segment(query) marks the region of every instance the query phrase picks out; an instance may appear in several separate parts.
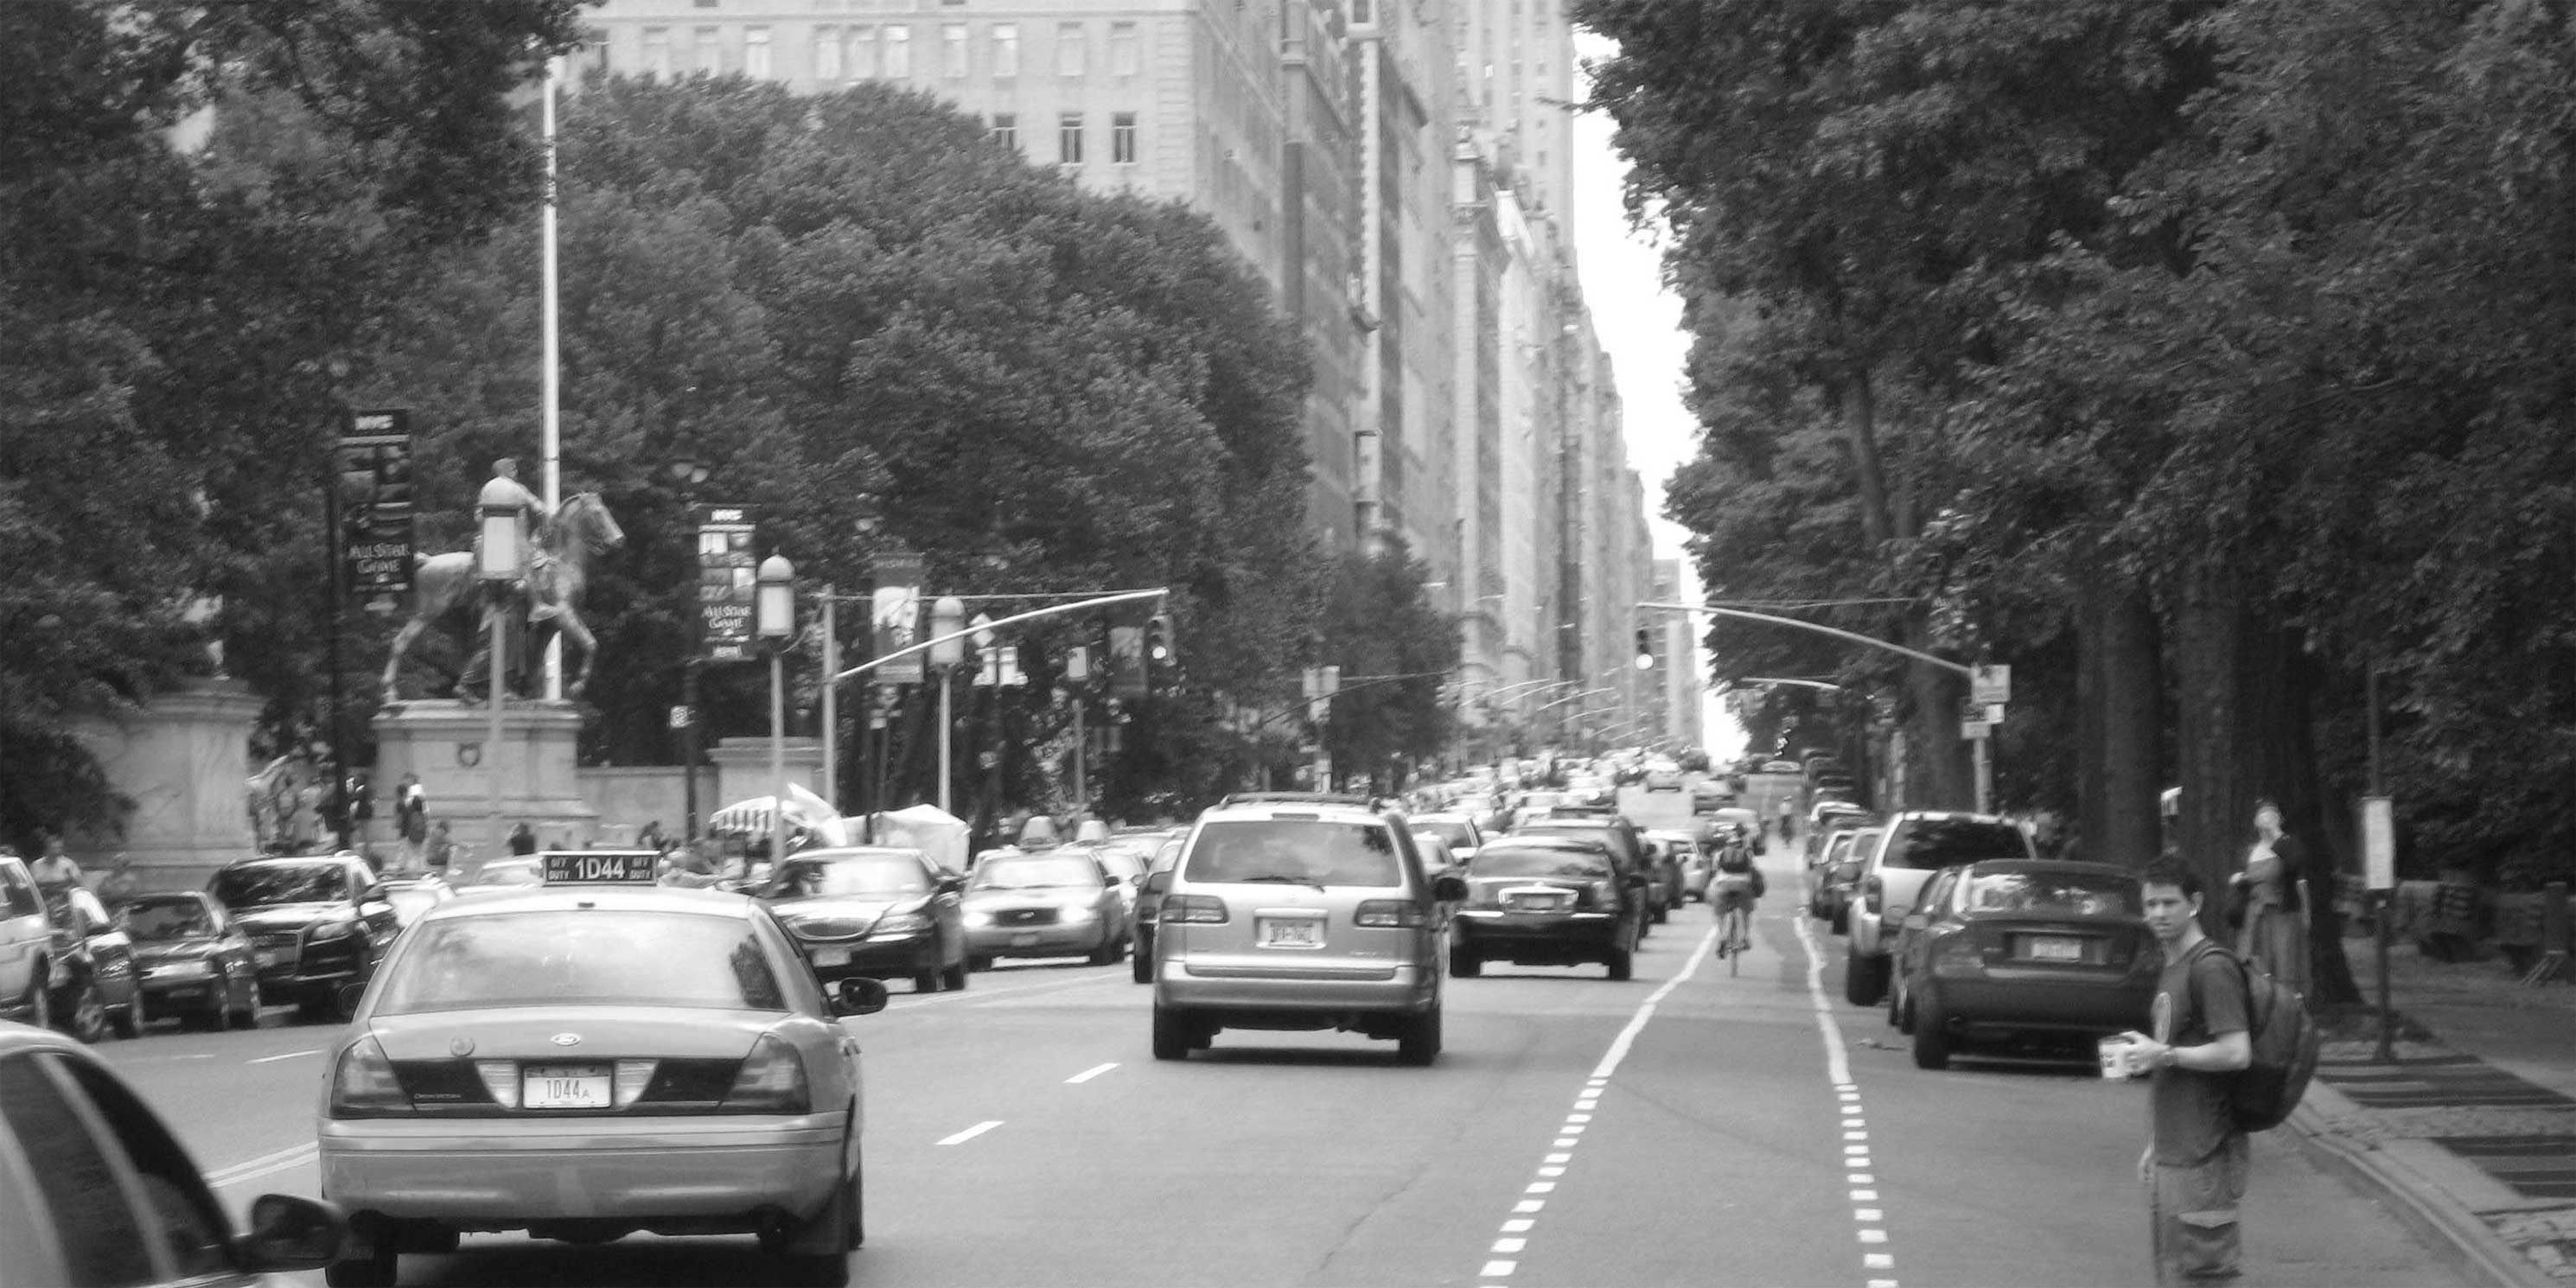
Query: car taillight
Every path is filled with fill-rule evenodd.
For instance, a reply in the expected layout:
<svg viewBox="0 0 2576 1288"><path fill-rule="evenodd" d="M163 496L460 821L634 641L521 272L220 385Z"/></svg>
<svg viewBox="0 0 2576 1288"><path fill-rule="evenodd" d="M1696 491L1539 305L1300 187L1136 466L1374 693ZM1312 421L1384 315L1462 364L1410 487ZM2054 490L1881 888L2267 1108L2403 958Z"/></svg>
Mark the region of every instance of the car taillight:
<svg viewBox="0 0 2576 1288"><path fill-rule="evenodd" d="M506 1109L516 1109L520 1102L522 1083L516 1062L507 1060L478 1060L473 1063L478 1076L494 1102Z"/></svg>
<svg viewBox="0 0 2576 1288"><path fill-rule="evenodd" d="M361 1038L343 1051L333 1074L327 1110L332 1118L356 1118L412 1114L412 1105L392 1065L376 1040L371 1036Z"/></svg>
<svg viewBox="0 0 2576 1288"><path fill-rule="evenodd" d="M1415 927L1425 924L1425 916L1420 905L1411 900L1395 899L1373 899L1361 901L1354 910L1353 921L1354 926L1386 928Z"/></svg>
<svg viewBox="0 0 2576 1288"><path fill-rule="evenodd" d="M1230 921L1230 916L1223 900L1214 896L1186 894L1166 895L1159 911L1159 919L1166 923L1222 924Z"/></svg>
<svg viewBox="0 0 2576 1288"><path fill-rule="evenodd" d="M810 1091L802 1058L791 1048L773 1034L762 1034L741 1066L719 1109L729 1113L798 1114L810 1113Z"/></svg>

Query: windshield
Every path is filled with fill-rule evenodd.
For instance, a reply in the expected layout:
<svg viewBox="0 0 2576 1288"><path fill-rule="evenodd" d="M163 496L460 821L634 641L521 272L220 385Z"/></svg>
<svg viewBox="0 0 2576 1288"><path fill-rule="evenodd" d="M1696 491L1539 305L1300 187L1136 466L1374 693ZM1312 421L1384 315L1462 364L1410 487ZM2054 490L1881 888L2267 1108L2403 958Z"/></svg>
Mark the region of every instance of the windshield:
<svg viewBox="0 0 2576 1288"><path fill-rule="evenodd" d="M129 936L139 942L158 942L214 933L212 919L204 905L194 898L145 899L128 904L124 911L124 926Z"/></svg>
<svg viewBox="0 0 2576 1288"><path fill-rule="evenodd" d="M543 884L542 875L532 863L510 863L485 866L464 884L477 887L500 886L537 886Z"/></svg>
<svg viewBox="0 0 2576 1288"><path fill-rule="evenodd" d="M1607 854L1552 848L1487 848L1469 862L1468 875L1475 877L1536 877L1605 878L1613 875Z"/></svg>
<svg viewBox="0 0 2576 1288"><path fill-rule="evenodd" d="M1050 855L988 858L978 866L970 884L973 889L1011 889L1084 886L1097 887L1102 884L1102 874L1089 858L1078 856Z"/></svg>
<svg viewBox="0 0 2576 1288"><path fill-rule="evenodd" d="M1394 887L1403 883L1392 831L1384 825L1313 820L1268 819L1213 822L1203 826L1191 847L1184 871L1188 880L1210 882L1289 882L1319 885Z"/></svg>
<svg viewBox="0 0 2576 1288"><path fill-rule="evenodd" d="M1972 875L1963 906L1966 910L2026 913L2065 913L2082 915L2141 914L2139 889L2133 876L2123 873L2023 872L2004 871Z"/></svg>
<svg viewBox="0 0 2576 1288"><path fill-rule="evenodd" d="M220 870L213 880L212 893L228 907L238 908L290 903L334 901L349 898L346 868L336 863L297 865L268 865Z"/></svg>
<svg viewBox="0 0 2576 1288"><path fill-rule="evenodd" d="M1981 859L2031 856L2024 834L2011 824L1986 820L1960 819L1921 819L1911 824L1895 839L1881 865L1884 869L1935 870Z"/></svg>
<svg viewBox="0 0 2576 1288"><path fill-rule="evenodd" d="M854 854L825 857L793 857L777 870L775 880L767 892L774 897L859 896L905 897L931 893L932 881L921 860L910 852L868 855Z"/></svg>
<svg viewBox="0 0 2576 1288"><path fill-rule="evenodd" d="M393 963L375 1011L387 1015L518 1006L626 1005L711 1009L786 1010L787 1000L749 922L737 917L651 911L554 910L433 919L410 929L408 949Z"/></svg>

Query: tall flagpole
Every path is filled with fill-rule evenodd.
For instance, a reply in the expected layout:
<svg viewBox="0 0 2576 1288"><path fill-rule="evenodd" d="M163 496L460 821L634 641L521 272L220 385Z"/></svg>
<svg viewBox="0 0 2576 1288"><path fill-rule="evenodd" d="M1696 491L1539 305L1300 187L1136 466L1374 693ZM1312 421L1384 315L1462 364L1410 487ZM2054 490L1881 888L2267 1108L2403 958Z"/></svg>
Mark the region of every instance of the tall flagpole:
<svg viewBox="0 0 2576 1288"><path fill-rule="evenodd" d="M542 141L544 156L541 278L543 500L550 518L561 506L557 228L557 186L555 97L560 58L548 58L542 98ZM563 700L562 639L559 633L549 640L544 665L546 698L551 701Z"/></svg>

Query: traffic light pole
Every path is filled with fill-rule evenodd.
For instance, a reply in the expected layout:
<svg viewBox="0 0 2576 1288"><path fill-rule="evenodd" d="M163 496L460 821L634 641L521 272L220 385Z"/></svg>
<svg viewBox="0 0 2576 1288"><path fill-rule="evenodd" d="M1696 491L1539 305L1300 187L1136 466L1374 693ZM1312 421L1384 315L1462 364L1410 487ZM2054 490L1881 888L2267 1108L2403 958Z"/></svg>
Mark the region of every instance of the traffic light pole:
<svg viewBox="0 0 2576 1288"><path fill-rule="evenodd" d="M1167 587L1114 593L1073 603L1057 605L982 623L938 636L855 665L830 676L830 683L837 684L868 672L890 662L925 653L942 644L971 637L981 631L995 630L1025 622L1085 611L1115 604L1168 597Z"/></svg>

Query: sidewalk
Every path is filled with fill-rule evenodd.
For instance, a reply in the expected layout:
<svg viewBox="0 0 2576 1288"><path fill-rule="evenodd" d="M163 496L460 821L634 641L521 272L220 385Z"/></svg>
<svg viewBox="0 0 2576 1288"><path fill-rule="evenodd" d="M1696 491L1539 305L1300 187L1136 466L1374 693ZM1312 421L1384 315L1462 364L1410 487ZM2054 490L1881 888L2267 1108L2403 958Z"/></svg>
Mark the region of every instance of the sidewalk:
<svg viewBox="0 0 2576 1288"><path fill-rule="evenodd" d="M2377 1042L2368 1024L2324 1044L2316 1081L2289 1123L2312 1159L2381 1200L2429 1244L2452 1250L2459 1268L2474 1280L2517 1288L2576 1284L2576 984L2523 987L2500 958L2452 964L2427 959L2401 942L2390 951L2391 993L2399 1019L2394 1065L2375 1063ZM2365 998L2376 1003L2377 979L2372 942L2356 938L2345 945Z"/></svg>

